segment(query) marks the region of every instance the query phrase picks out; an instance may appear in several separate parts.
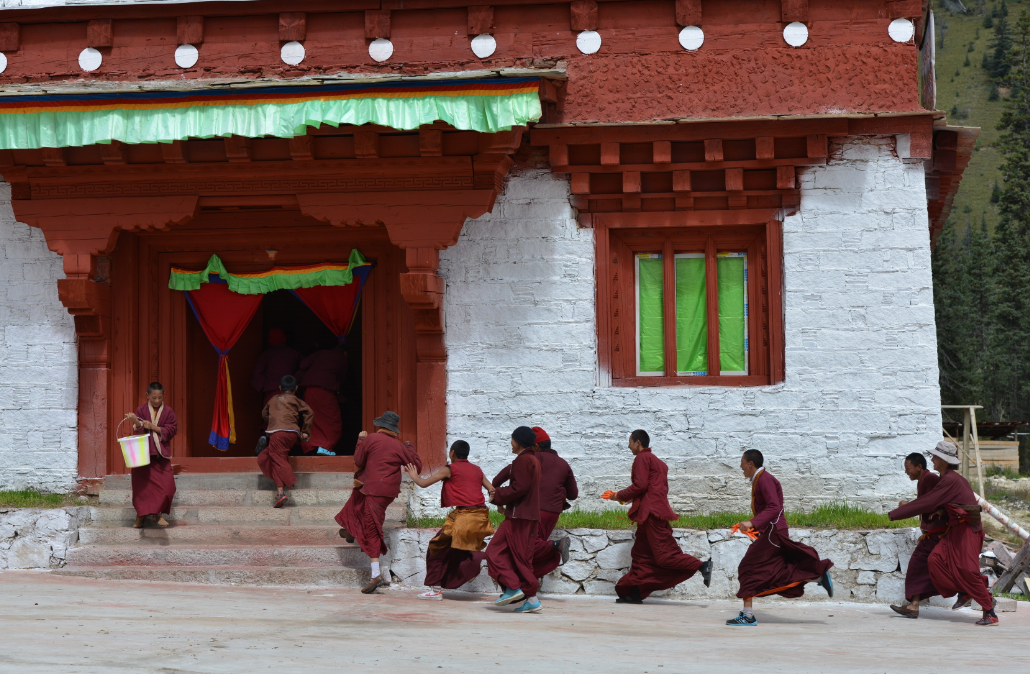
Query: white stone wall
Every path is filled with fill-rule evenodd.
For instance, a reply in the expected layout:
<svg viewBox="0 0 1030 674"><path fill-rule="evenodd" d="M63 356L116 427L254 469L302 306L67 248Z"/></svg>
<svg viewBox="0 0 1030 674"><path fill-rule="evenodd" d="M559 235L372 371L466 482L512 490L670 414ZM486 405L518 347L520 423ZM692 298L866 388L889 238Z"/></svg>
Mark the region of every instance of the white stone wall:
<svg viewBox="0 0 1030 674"><path fill-rule="evenodd" d="M89 519L89 509L85 507L68 507L57 509L10 509L0 510L0 569L23 569L56 568L64 565L68 548L78 542L78 528Z"/></svg>
<svg viewBox="0 0 1030 674"><path fill-rule="evenodd" d="M69 491L75 487L77 474L77 409L78 379L76 338L72 319L58 299L57 279L63 278L62 257L48 250L42 232L16 221L10 203L10 185L0 182L0 490L31 488L47 492Z"/></svg>
<svg viewBox="0 0 1030 674"><path fill-rule="evenodd" d="M801 172L802 207L784 222L786 382L772 386L741 389L708 387L616 388L599 386L596 334L593 230L578 227L568 200L568 180L542 169L514 174L491 214L466 223L458 243L441 254L441 274L446 280L446 338L448 353L448 435L470 441L474 460L490 475L510 460L509 433L518 425L541 425L551 434L555 449L570 462L580 480L583 509L598 509L603 490L626 486L632 458L626 447L628 433L638 427L650 431L654 452L670 465L670 499L680 513L747 509L746 484L738 471L741 452L752 447L764 452L769 470L783 482L788 508L804 508L840 499L879 510L915 493L902 471L901 460L909 452L926 450L940 440L940 403L923 164L898 160L893 137L832 140L830 162ZM414 501L415 511L434 512L437 489Z"/></svg>

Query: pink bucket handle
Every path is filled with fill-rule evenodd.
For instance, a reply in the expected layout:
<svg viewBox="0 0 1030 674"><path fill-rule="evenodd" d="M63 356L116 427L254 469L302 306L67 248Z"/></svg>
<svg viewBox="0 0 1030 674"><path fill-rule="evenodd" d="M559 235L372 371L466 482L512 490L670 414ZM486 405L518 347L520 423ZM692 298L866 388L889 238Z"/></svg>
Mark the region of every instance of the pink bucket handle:
<svg viewBox="0 0 1030 674"><path fill-rule="evenodd" d="M128 437L130 436L122 436L120 435L120 431L122 424L128 420L127 418L123 418L116 428L116 438ZM130 430L135 430L135 428L134 428ZM132 436L132 433L128 434Z"/></svg>

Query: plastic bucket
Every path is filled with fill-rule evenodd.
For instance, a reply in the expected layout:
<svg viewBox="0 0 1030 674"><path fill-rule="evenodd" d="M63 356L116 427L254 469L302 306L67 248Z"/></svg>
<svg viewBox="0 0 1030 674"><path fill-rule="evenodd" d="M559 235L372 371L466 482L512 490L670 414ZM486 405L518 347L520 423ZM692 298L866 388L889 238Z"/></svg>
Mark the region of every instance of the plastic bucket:
<svg viewBox="0 0 1030 674"><path fill-rule="evenodd" d="M119 438L118 439L126 466L129 468L134 468L149 465L150 461L149 443L150 433L139 435L135 435Z"/></svg>

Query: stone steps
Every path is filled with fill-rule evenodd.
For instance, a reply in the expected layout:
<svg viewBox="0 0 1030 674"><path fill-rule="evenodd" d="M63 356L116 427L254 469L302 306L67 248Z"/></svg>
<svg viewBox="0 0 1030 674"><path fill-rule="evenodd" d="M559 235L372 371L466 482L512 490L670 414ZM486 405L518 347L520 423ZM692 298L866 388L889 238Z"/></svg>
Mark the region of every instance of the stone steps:
<svg viewBox="0 0 1030 674"><path fill-rule="evenodd" d="M187 507L176 506L174 502L168 520L177 524L217 524L274 523L282 525L332 523L344 503L327 506L306 506L274 508L269 505L261 506L209 506ZM133 507L91 507L91 521L96 524L119 523L132 525L137 515ZM394 504L387 509L387 520L392 521L400 521L404 515L404 505Z"/></svg>
<svg viewBox="0 0 1030 674"><path fill-rule="evenodd" d="M368 559L356 544L348 544L338 538L336 544L292 546L284 545L254 545L250 546L230 545L199 545L143 546L128 544L100 546L84 546L70 549L67 559L69 565L89 567L105 566L118 567L138 566L209 567L231 567L250 566L273 567L335 567L363 568L368 566Z"/></svg>
<svg viewBox="0 0 1030 674"><path fill-rule="evenodd" d="M79 545L120 545L136 543L142 546L163 546L185 544L217 545L222 544L245 545L326 545L340 542L337 525L279 525L258 523L241 525L188 525L172 526L166 529L151 528L135 529L130 526L114 524L103 526L86 526L79 529Z"/></svg>
<svg viewBox="0 0 1030 674"><path fill-rule="evenodd" d="M225 490L203 489L186 489L178 488L174 500L175 506L258 506L269 507L273 505L275 498L275 490L256 490L244 489ZM349 497L351 489L308 489L291 491L289 506L335 506L339 510ZM131 490L106 490L100 493L100 505L112 507L132 507Z"/></svg>
<svg viewBox="0 0 1030 674"><path fill-rule="evenodd" d="M357 588L365 586L369 580L369 568L350 568L247 566L232 567L224 566L199 566L185 567L163 566L87 566L75 567L69 566L54 572L59 575L84 577L111 580L126 580L194 583L224 585L345 587Z"/></svg>

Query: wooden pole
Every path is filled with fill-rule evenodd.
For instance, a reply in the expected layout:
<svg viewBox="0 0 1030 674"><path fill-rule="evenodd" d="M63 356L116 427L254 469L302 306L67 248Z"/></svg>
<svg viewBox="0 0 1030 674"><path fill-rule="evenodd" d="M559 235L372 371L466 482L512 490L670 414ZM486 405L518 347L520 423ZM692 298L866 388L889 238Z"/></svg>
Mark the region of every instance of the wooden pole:
<svg viewBox="0 0 1030 674"><path fill-rule="evenodd" d="M979 482L979 489L981 498L985 498L984 493L984 480L981 457L978 439L978 434L976 422L975 407L970 405L969 410L969 415L971 419L970 427L972 432L978 478Z"/></svg>
<svg viewBox="0 0 1030 674"><path fill-rule="evenodd" d="M966 407L964 411L963 428L963 437L962 444L963 454L961 458L960 474L968 480L969 476L969 464L968 460L970 428L970 408Z"/></svg>
<svg viewBox="0 0 1030 674"><path fill-rule="evenodd" d="M1018 581L1021 575L1027 572L1030 565L1030 541L1027 541L1019 550L1006 571L999 578L992 589L992 593L996 595L1009 592L1014 584Z"/></svg>

